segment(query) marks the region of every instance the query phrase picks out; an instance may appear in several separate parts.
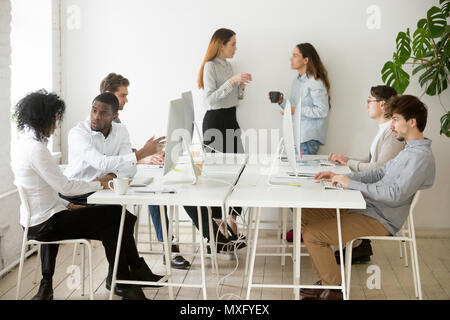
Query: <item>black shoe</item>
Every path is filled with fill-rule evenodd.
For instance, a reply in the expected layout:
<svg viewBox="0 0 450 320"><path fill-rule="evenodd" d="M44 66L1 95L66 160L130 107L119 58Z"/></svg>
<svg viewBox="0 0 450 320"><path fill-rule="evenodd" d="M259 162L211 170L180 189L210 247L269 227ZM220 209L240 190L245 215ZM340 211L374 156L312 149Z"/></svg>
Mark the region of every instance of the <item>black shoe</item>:
<svg viewBox="0 0 450 320"><path fill-rule="evenodd" d="M171 267L177 269L187 269L191 266L190 265L189 261L185 260L181 255L177 255L171 259ZM164 266L166 264L165 257L163 254L163 262Z"/></svg>
<svg viewBox="0 0 450 320"><path fill-rule="evenodd" d="M38 292L31 300L53 300L53 293L52 284L52 280L42 279L40 283L40 286Z"/></svg>
<svg viewBox="0 0 450 320"><path fill-rule="evenodd" d="M172 245L171 250L172 253L179 253L180 251L179 246L177 245Z"/></svg>
<svg viewBox="0 0 450 320"><path fill-rule="evenodd" d="M157 282L161 280L164 276L153 274L143 258L141 256L140 260L141 260L140 266L136 269L132 269L132 267L130 271L132 278L133 279L139 281L148 281ZM159 288L164 287L161 285L141 285L141 287Z"/></svg>
<svg viewBox="0 0 450 320"><path fill-rule="evenodd" d="M363 239L361 244L358 246L353 248L352 251L352 264L369 262L370 260L370 256L374 254L373 253L371 245L371 241L367 239ZM339 250L335 251L335 257L338 265L339 263L340 265L340 257ZM344 264L345 262L345 248L343 249L344 259Z"/></svg>
<svg viewBox="0 0 450 320"><path fill-rule="evenodd" d="M123 300L150 300L145 297L141 287L137 285L121 284L116 284L114 292L117 295L123 297ZM111 280L110 278L108 283L108 279L107 277L106 284L106 289L110 291L111 284Z"/></svg>

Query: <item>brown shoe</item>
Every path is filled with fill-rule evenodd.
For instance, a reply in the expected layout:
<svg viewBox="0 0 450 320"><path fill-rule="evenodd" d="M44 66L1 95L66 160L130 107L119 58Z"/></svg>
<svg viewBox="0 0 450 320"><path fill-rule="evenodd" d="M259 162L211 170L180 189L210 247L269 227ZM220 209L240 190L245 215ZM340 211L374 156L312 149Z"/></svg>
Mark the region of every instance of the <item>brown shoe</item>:
<svg viewBox="0 0 450 320"><path fill-rule="evenodd" d="M319 300L343 300L343 294L341 290L330 289L326 289L325 291L324 289L319 298Z"/></svg>
<svg viewBox="0 0 450 320"><path fill-rule="evenodd" d="M318 299L325 289L317 289L304 288L300 289L300 295L302 300L314 299ZM316 285L322 285L322 284L321 280L320 280L313 284Z"/></svg>

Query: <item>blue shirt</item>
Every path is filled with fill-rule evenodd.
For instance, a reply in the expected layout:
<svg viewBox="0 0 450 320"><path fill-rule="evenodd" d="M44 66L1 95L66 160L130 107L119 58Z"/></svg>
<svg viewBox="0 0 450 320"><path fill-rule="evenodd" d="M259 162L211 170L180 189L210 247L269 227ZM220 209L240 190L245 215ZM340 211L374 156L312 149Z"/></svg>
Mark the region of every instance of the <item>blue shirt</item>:
<svg viewBox="0 0 450 320"><path fill-rule="evenodd" d="M327 91L321 79L316 80L312 75L307 76L306 72L304 75L295 78L292 83L290 99L291 106L297 106L300 96L302 100L301 110L301 143L311 140L318 140L321 144L325 144L327 131L327 118L329 110L328 95ZM284 109L286 102L285 100L279 105Z"/></svg>
<svg viewBox="0 0 450 320"><path fill-rule="evenodd" d="M349 212L357 212L371 217L376 219L393 235L399 231L407 218L414 194L419 190L429 188L433 185L435 177L435 160L431 148L431 140L426 138L422 140L412 140L408 141L404 149L393 159L387 162L384 166L374 170L352 173L347 175L351 180L348 184L348 189L360 190L366 202L366 210L349 210Z"/></svg>

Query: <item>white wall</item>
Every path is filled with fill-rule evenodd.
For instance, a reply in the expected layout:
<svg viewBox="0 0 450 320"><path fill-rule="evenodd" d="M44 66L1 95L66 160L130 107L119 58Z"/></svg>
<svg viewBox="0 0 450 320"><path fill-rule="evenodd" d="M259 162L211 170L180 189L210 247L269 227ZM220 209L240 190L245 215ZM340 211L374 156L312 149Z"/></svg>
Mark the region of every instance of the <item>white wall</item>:
<svg viewBox="0 0 450 320"><path fill-rule="evenodd" d="M317 49L329 73L332 101L327 142L319 153L335 151L358 157L365 156L377 128L376 124L368 118L364 103L371 85L381 84L380 71L385 61L391 58L394 49L397 32L416 25L417 20L425 16L428 9L439 1L409 0L389 1L385 0L311 1L286 0L282 1L206 1L172 1L62 0L62 92L68 107L62 130L62 152L67 157L67 134L69 129L88 115L92 99L97 95L100 81L108 72L118 72L131 79L129 103L121 114L122 121L128 125L134 146L141 146L151 135L165 135L168 102L185 90L193 90L196 107L196 119L201 121L204 113L196 86L197 74L211 35L219 26L236 30L238 50L232 63L235 71L252 72L254 82L247 87L245 99L238 110L238 120L242 128L279 128L280 116L277 109L267 100L267 92L271 90L288 91L295 74L289 67L289 59L294 46L301 42L311 42ZM425 134L432 139L437 165L436 184L431 192L425 192L419 204L420 213L417 217L417 226L425 228L450 228L449 201L450 155L450 140L439 135L439 121L442 111L435 98L423 97L429 108L429 121ZM366 11L371 4L377 4L381 10L381 29L370 30L365 26L369 16ZM419 95L421 90L413 83L407 92ZM450 92L442 99L448 103Z"/></svg>
<svg viewBox="0 0 450 320"><path fill-rule="evenodd" d="M14 192L13 177L12 171L10 165L10 154L11 124L10 120L11 90L11 71L10 67L11 63L10 27L11 17L11 5L9 0L0 0L0 110L1 114L0 121L0 175L3 179L0 188L0 271L17 258L17 253L20 248L21 240L20 228L18 222L18 216L19 200L18 194Z"/></svg>

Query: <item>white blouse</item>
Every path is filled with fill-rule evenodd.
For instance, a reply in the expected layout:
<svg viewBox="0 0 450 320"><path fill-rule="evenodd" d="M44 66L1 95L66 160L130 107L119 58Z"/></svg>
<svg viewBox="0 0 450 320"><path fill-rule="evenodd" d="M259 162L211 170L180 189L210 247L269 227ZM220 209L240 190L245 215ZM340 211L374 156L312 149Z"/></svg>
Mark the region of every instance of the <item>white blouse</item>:
<svg viewBox="0 0 450 320"><path fill-rule="evenodd" d="M217 57L212 60L207 62L204 67L203 77L204 87L204 103L207 110L212 110L225 109L238 106L238 100L243 99L244 95L244 91L240 89L240 84L238 83L231 85L228 81L233 75L233 71L230 63Z"/></svg>
<svg viewBox="0 0 450 320"><path fill-rule="evenodd" d="M58 193L68 196L73 196L87 193L102 189L100 182L90 182L71 180L64 176L56 163L47 147L48 141L37 141L34 134L31 130L26 130L25 135L12 145L11 160L11 164L15 178L15 184L22 187L27 198L30 210L30 227L44 222L56 213L67 209L64 204L65 202L59 197ZM25 207L21 204L20 209L20 222L22 226L26 225Z"/></svg>

